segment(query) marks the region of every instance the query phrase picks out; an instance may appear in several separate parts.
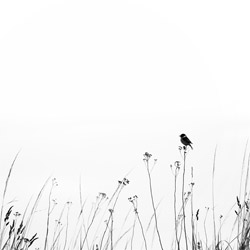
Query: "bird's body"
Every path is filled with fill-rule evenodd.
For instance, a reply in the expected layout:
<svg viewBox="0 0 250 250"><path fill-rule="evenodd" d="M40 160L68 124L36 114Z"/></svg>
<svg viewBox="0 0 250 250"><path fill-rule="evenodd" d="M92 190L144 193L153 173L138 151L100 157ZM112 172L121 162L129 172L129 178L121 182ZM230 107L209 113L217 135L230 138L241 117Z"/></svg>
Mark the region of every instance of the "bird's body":
<svg viewBox="0 0 250 250"><path fill-rule="evenodd" d="M181 140L181 143L186 146L190 146L191 148L192 150L193 148L191 144L193 143L189 140L189 139L185 134L181 134L180 136Z"/></svg>

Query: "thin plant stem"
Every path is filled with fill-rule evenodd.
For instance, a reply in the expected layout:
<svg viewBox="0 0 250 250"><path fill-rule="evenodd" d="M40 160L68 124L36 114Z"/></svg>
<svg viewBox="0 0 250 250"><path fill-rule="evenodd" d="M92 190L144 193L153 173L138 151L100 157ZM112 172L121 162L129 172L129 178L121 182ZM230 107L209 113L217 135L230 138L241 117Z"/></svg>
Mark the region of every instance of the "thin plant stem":
<svg viewBox="0 0 250 250"><path fill-rule="evenodd" d="M63 250L67 249L66 248L68 238L68 234L69 220L69 213L71 202L67 202L67 209L66 224L66 228L65 237L64 246Z"/></svg>
<svg viewBox="0 0 250 250"><path fill-rule="evenodd" d="M206 249L208 249L208 240L206 226L206 221L208 213L209 208L206 208L206 213L203 225L204 225L205 240L206 244Z"/></svg>
<svg viewBox="0 0 250 250"><path fill-rule="evenodd" d="M130 246L131 246L131 250L133 249L133 244L134 234L136 222L136 214L135 216L132 229L131 243Z"/></svg>
<svg viewBox="0 0 250 250"><path fill-rule="evenodd" d="M148 172L149 185L150 191L151 201L153 209L155 221L156 233L157 231L158 238L160 245L160 246L162 250L164 249L162 243L160 234L158 226L158 222L156 212L155 204L153 195L152 184L151 176L149 168L149 159L147 159L146 162L147 174Z"/></svg>
<svg viewBox="0 0 250 250"><path fill-rule="evenodd" d="M102 249L102 245L103 243L104 237L108 228L109 223L111 219L111 213L106 224L106 225L103 235L102 233L102 237L99 246L100 244L100 250Z"/></svg>
<svg viewBox="0 0 250 250"><path fill-rule="evenodd" d="M2 224L1 226L2 220L3 210L5 199L5 198L7 191L9 181L12 171L13 167L20 152L20 149L19 151L16 155L13 161L12 162L11 167L10 167L8 175L6 179L4 190L2 198L2 202L0 216L0 229L2 228ZM3 231L2 230L0 237L0 247L2 246L3 234L2 236Z"/></svg>
<svg viewBox="0 0 250 250"><path fill-rule="evenodd" d="M142 234L144 242L145 248L147 250L147 244L145 235L141 220L137 211L137 218L139 222Z"/></svg>
<svg viewBox="0 0 250 250"><path fill-rule="evenodd" d="M135 196L129 198L129 200L132 204L134 209L135 215L136 216L134 220L133 230L134 232L134 230L136 219L138 219L140 226L144 242L145 248L147 250L147 244L145 235L143 227L138 211L138 203L137 199L138 199L137 195L133 195ZM131 248L132 250L132 245Z"/></svg>
<svg viewBox="0 0 250 250"><path fill-rule="evenodd" d="M185 205L185 200L184 193L185 179L185 175L186 159L186 151L184 148L184 159L183 172L182 189L182 202L183 218L184 234L185 238L186 250L188 250L188 243L187 236L186 224Z"/></svg>
<svg viewBox="0 0 250 250"><path fill-rule="evenodd" d="M215 164L217 149L217 144L215 149L214 156L213 165L212 180L212 202L213 206L212 204L213 208L213 221L214 237L214 243L216 246L216 229L215 214L215 199L214 188L214 184L215 168Z"/></svg>
<svg viewBox="0 0 250 250"><path fill-rule="evenodd" d="M113 250L113 213L114 211L110 209L111 217L111 225L110 234L110 238L111 248L109 249Z"/></svg>
<svg viewBox="0 0 250 250"><path fill-rule="evenodd" d="M112 221L110 222L113 223L113 221L112 213L113 213L119 197L123 188L128 184L129 184L129 180L128 179L124 177L122 181L118 181L118 186L114 193L113 194L110 201L108 203L109 206L111 202L114 198L115 199L113 204L112 208L108 210L110 213L107 224L101 239L100 245L100 249L102 249L102 245L103 243L104 237L108 228L108 226L111 219ZM104 215L105 214L103 214L102 219ZM99 224L98 229L100 225L101 224ZM113 227L113 225L112 223L112 227ZM116 194L116 199L115 197Z"/></svg>
<svg viewBox="0 0 250 250"><path fill-rule="evenodd" d="M242 163L241 175L240 182L239 198L241 201L242 196L241 198L242 185L244 172L245 164L246 155L248 144L248 139L245 146L245 147ZM245 193L243 196L243 200L245 197Z"/></svg>
<svg viewBox="0 0 250 250"><path fill-rule="evenodd" d="M118 245L119 241L126 236L128 232L133 228L131 227L128 229L120 236L119 237L116 241L114 245L114 248ZM128 241L127 243L129 243Z"/></svg>
<svg viewBox="0 0 250 250"><path fill-rule="evenodd" d="M177 246L177 250L180 250L180 242L178 236L178 230L177 213L177 212L176 195L177 197L176 193L177 189L177 176L180 168L179 165L180 165L179 162L177 162L175 163L176 167L175 165L174 180L174 208L175 230L175 235Z"/></svg>
<svg viewBox="0 0 250 250"><path fill-rule="evenodd" d="M53 180L52 178L52 184L49 195L49 201L47 213L46 229L45 237L44 248L44 250L48 249L47 248L48 240L49 229L50 225L50 215L54 207L51 210L51 197L54 186L57 185L55 181L55 177Z"/></svg>
<svg viewBox="0 0 250 250"><path fill-rule="evenodd" d="M193 188L194 184L193 179L193 168L191 168L191 181L192 179L190 186L191 184L191 219L192 235L192 250L195 250L196 248L195 232L194 219L193 204Z"/></svg>
<svg viewBox="0 0 250 250"><path fill-rule="evenodd" d="M96 208L94 211L94 213L88 227L87 226L87 230L86 230L84 238L80 244L80 250L82 250L86 240L87 240L87 237L90 229L96 217L97 213L99 210L100 205L104 197L103 198L102 194L98 194L101 196Z"/></svg>
<svg viewBox="0 0 250 250"><path fill-rule="evenodd" d="M245 165L246 155L248 144L248 139L245 146L245 147L242 164L241 174L240 183L239 198L238 197L239 201L238 201L239 203L242 198L241 195L243 178ZM237 216L238 227L237 228L237 234L240 235L241 219L242 217L243 219L242 223L243 223L242 227L242 231L244 230L245 226L245 222L244 217L245 219L245 214L246 210L244 205L243 212L244 213L239 213L239 216ZM243 201L246 201L246 191L248 179L249 169L249 156L248 158L247 172L245 182L245 188L243 196ZM237 250L239 247L239 236L237 239ZM242 239L242 236L241 237Z"/></svg>
<svg viewBox="0 0 250 250"><path fill-rule="evenodd" d="M49 226L50 222L50 214L51 200L50 201L51 197L52 187L49 194L49 203L47 212L47 216L46 229L45 237L44 250L46 250L48 241Z"/></svg>

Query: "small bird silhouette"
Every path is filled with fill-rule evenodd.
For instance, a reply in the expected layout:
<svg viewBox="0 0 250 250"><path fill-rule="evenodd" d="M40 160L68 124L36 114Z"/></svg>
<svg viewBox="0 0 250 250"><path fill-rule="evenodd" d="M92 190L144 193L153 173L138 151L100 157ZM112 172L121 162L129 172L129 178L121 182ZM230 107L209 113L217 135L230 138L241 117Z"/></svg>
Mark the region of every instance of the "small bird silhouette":
<svg viewBox="0 0 250 250"><path fill-rule="evenodd" d="M189 140L189 139L185 134L181 134L180 136L181 140L181 143L185 145L186 146L190 146L192 150L193 148L191 144L193 143Z"/></svg>

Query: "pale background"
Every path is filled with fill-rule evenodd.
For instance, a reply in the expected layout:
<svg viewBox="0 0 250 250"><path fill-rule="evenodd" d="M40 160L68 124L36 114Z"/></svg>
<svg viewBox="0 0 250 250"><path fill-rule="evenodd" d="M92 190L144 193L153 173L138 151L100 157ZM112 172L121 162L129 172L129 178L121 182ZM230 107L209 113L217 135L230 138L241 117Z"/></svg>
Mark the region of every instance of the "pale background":
<svg viewBox="0 0 250 250"><path fill-rule="evenodd" d="M156 201L163 199L161 206L162 233L173 235L173 224L169 225L168 217L172 224L173 178L169 165L180 159L178 150L180 133L186 133L194 144L194 150L188 154L189 169L194 166L196 207L204 210L205 206L211 206L211 179L213 156L216 144L218 148L215 184L217 213L225 213L233 204L238 193L241 166L245 145L250 134L249 68L250 64L250 5L248 1L138 1L0 1L0 158L1 172L0 181L2 190L12 159L21 148L10 182L8 199L17 198L16 207L26 204L32 195L36 195L48 176L56 177L59 184L55 195L61 205L69 199L77 206L79 193L78 189L80 174L84 193L91 200L99 192L106 192L109 196L116 187L117 181L126 175L131 182L120 198L127 212L130 206L127 201L128 197L135 194L139 196L145 214L151 212L146 171L142 160L144 151L149 151L158 161L153 173ZM40 206L46 208L46 202Z"/></svg>

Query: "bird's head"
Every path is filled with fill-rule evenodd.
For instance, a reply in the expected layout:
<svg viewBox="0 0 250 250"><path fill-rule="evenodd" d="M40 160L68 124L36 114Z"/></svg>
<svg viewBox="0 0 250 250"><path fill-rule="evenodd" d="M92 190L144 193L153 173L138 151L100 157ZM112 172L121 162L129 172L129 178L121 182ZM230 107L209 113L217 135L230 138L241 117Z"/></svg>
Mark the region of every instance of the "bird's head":
<svg viewBox="0 0 250 250"><path fill-rule="evenodd" d="M180 137L182 138L186 136L185 134L181 134Z"/></svg>

